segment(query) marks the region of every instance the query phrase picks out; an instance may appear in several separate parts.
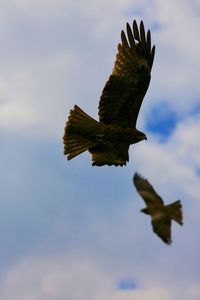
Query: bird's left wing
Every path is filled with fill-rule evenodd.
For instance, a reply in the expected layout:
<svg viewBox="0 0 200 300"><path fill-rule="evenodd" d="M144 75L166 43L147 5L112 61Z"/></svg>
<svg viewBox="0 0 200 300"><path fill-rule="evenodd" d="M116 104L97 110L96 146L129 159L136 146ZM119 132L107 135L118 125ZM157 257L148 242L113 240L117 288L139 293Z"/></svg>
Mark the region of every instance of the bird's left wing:
<svg viewBox="0 0 200 300"><path fill-rule="evenodd" d="M164 203L162 199L156 192L153 187L149 182L149 181L141 176L137 173L136 172L133 178L133 181L137 191L144 200L148 208L148 206L151 206L164 205Z"/></svg>
<svg viewBox="0 0 200 300"><path fill-rule="evenodd" d="M166 216L161 216L160 218L152 219L152 225L154 233L156 233L166 244L170 245L172 241L171 238L171 219Z"/></svg>
<svg viewBox="0 0 200 300"><path fill-rule="evenodd" d="M112 74L111 75L104 88L100 99L99 108L99 121L108 124L115 124L128 127L135 127L139 111L150 82L150 75L155 53L155 46L151 47L151 34L149 30L146 35L143 22L141 20L139 28L135 20L134 19L132 29L127 22L127 37L123 30L121 33L121 44L118 45L118 51Z"/></svg>

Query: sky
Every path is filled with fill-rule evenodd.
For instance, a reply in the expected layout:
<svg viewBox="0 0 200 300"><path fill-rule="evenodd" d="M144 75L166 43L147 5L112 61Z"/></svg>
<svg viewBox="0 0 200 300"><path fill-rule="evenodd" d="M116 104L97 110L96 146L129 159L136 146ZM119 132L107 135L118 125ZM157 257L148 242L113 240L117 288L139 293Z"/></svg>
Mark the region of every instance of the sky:
<svg viewBox="0 0 200 300"><path fill-rule="evenodd" d="M200 88L199 82L200 58L200 2L196 0L76 0L1 0L0 7L0 131L1 140L0 155L1 159L0 178L0 300L77 300L81 299L94 300L177 300L200 300L200 220L199 216L200 206L199 190L200 182ZM63 153L62 138L65 124L70 110L76 104L93 117L98 118L98 104L102 89L112 70L122 29L134 19L144 21L145 28L151 30L152 40L156 47L151 83L141 109L137 124L138 129L145 132L149 140L130 146L130 160L126 167L92 167L90 154L86 152L68 162ZM132 177L136 171L149 180L167 204L180 198L183 206L184 223L182 227L174 223L172 227L172 245L167 247L152 231L150 218L139 211L144 207L144 202L137 193L132 183Z"/></svg>

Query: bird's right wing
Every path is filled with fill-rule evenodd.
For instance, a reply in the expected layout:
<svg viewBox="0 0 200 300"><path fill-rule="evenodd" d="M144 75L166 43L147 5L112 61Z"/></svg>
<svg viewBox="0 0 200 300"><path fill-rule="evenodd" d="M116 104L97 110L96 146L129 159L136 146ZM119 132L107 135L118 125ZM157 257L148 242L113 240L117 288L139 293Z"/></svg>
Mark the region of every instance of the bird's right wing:
<svg viewBox="0 0 200 300"><path fill-rule="evenodd" d="M133 178L133 181L137 191L144 200L148 208L148 206L151 206L164 205L164 203L162 199L156 192L153 187L149 182L149 181L141 176L137 173L136 172Z"/></svg>
<svg viewBox="0 0 200 300"><path fill-rule="evenodd" d="M99 105L99 120L105 124L116 124L124 127L135 127L140 108L150 82L151 74L151 70L153 63L155 51L155 46L152 47L151 42L151 34L149 30L146 35L143 22L141 21L139 27L134 20L132 28L127 22L127 35L122 30L121 37L121 42L118 46L118 51L112 73L103 90Z"/></svg>

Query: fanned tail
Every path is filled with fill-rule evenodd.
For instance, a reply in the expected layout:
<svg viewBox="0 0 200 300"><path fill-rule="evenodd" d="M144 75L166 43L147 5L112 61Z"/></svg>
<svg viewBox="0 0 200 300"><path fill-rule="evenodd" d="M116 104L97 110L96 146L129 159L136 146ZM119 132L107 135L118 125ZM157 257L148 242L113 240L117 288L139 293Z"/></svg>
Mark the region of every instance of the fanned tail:
<svg viewBox="0 0 200 300"><path fill-rule="evenodd" d="M167 206L172 219L181 225L183 224L183 219L182 208L181 201L179 200L177 201L176 201L168 205Z"/></svg>
<svg viewBox="0 0 200 300"><path fill-rule="evenodd" d="M93 147L97 144L96 143L94 138L99 129L99 123L83 111L76 105L75 105L73 110L70 111L70 114L64 130L63 142L64 144L64 155L67 155L67 159L70 160L83 152L89 150L89 148Z"/></svg>

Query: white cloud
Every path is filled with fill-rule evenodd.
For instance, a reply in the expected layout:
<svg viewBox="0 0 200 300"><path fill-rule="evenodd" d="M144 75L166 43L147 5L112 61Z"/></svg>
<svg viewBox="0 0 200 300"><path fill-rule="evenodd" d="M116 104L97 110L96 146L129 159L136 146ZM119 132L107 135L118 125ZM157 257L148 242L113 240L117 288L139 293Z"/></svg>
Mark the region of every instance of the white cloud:
<svg viewBox="0 0 200 300"><path fill-rule="evenodd" d="M173 184L172 192L176 189L180 192L181 190L191 195L198 200L198 188L199 184L198 173L200 166L199 152L200 150L200 142L198 138L200 130L200 118L198 113L196 116L192 116L184 119L178 123L173 133L165 143L159 144L156 136L149 134L148 137L148 142L141 143L135 146L131 155L133 158L135 163L141 167L144 173L148 174L152 178L156 179L159 173L163 176L159 178L159 182L167 186Z"/></svg>
<svg viewBox="0 0 200 300"><path fill-rule="evenodd" d="M72 300L77 300L81 298L88 299L99 299L99 295L103 295L105 290L109 290L112 285L112 281L104 271L94 262L87 260L76 259L70 260L63 257L58 259L53 257L48 258L34 259L26 259L20 262L8 271L2 285L1 294L1 299L5 300L9 299L18 300L32 299L36 300L55 299L64 299L68 298Z"/></svg>
<svg viewBox="0 0 200 300"><path fill-rule="evenodd" d="M177 295L181 295L181 299L186 300L188 296L192 296L191 300L198 300L198 285L194 284L189 287L183 287L183 292L179 292L179 287L171 282L170 285L165 287L159 283L154 287L148 284L144 287L129 291L116 290L115 279L116 275L102 268L99 263L86 259L61 257L59 258L54 257L36 258L30 257L20 261L8 270L5 278L1 283L1 290L0 295L2 300L10 300L8 299L19 300L31 299L38 300L60 300L65 299L78 300L82 298L89 300L98 300L102 299L107 300L151 300L159 298L166 300L171 300L176 299Z"/></svg>
<svg viewBox="0 0 200 300"><path fill-rule="evenodd" d="M199 136L200 128L200 116L198 113L196 116L187 118L183 122L178 125L176 130L172 136L170 140L170 146L169 144L170 150L174 150L174 155L176 155L180 160L184 162L191 167L196 168L200 168L200 156L199 158L200 146Z"/></svg>
<svg viewBox="0 0 200 300"><path fill-rule="evenodd" d="M74 164L76 171L66 165L66 172L56 167L50 182L53 191L57 183L55 190L57 195L60 177L64 183L70 178L73 188L64 190L62 200L72 195L71 189L79 190L70 201L66 214L57 207L58 220L53 219L51 227L39 245L33 245L33 251L46 244L63 253L64 249L60 241L56 247L52 237L66 240L76 234L77 258L71 258L60 255L53 257L28 257L14 263L2 275L0 298L4 300L22 300L26 299L43 300L65 299L76 300L83 298L89 300L138 300L163 298L163 300L186 299L198 300L199 290L196 280L199 273L197 269L199 248L199 178L197 172L200 164L199 155L200 145L198 137L200 130L199 115L187 119L183 118L173 134L165 144L160 145L156 136L149 136L148 142L131 146L130 163L124 169L90 169L85 165L90 163L89 159ZM115 1L29 1L7 1L0 13L1 17L0 41L2 46L0 50L0 127L25 133L31 130L37 135L61 136L68 111L76 103L93 116L97 115L98 100L104 84L112 68L121 30L133 17L142 18L148 28L155 28L152 32L152 40L156 43L157 50L151 85L148 94L148 101L144 101L144 109L140 116L140 120L145 119L145 110L150 110L153 102L165 100L176 113L184 117L192 112L198 103L200 92L198 81L200 65L199 55L200 49L199 37L200 20L190 1L184 1ZM144 204L134 190L131 180L135 169L149 179L166 202L172 202L178 198L182 199L184 212L184 227L172 226L173 245L168 248L153 234L149 218L139 213ZM23 156L23 167L17 163L16 178L20 172L23 190L29 177L27 188L37 189L36 175L41 171L40 159L44 158L37 156L38 168L30 167L28 154ZM119 278L131 275L138 282L138 289L131 291L120 291L116 289ZM48 199L48 175L51 160L44 166L48 171L43 173L45 178L44 193ZM82 255L82 248L90 259L77 259L78 254ZM22 215L27 212L25 208L20 206ZM13 198L17 204L18 193ZM90 185L91 189L90 194L86 188ZM13 173L13 163L9 169ZM47 219L45 201L44 210ZM29 217L29 222L36 222ZM65 217L71 214L72 218Z"/></svg>
<svg viewBox="0 0 200 300"><path fill-rule="evenodd" d="M10 129L13 131L19 130L20 129L24 130L24 128L28 129L31 125L35 125L38 119L37 114L29 107L23 106L23 104L19 104L15 103L13 104L10 103L6 104L0 105L0 126L5 129Z"/></svg>
<svg viewBox="0 0 200 300"><path fill-rule="evenodd" d="M1 85L3 101L9 101L9 106L5 106L7 111L12 105L29 111L31 124L34 120L37 134L41 134L41 127L43 133L52 135L60 133L63 122L72 104L77 103L96 116L99 97L104 84L110 73L113 65L118 42L120 38L120 30L125 27L125 22L135 17L144 19L146 27L151 28L151 24L158 23L161 29L152 32L152 40L156 44L157 50L151 85L148 95L152 98L144 103L146 109L150 109L153 102L165 99L177 114L187 114L192 111L197 104L200 90L197 80L200 67L199 63L200 41L195 37L199 36L200 21L191 4L187 1L152 1L148 3L144 1L109 1L96 1L92 2L82 1L52 1L27 1L20 1L11 1L4 5L1 12L2 16L1 27L5 29L0 32L0 39L3 46L1 50L1 67L0 76L2 80ZM20 113L10 113L11 116L16 117L16 128L22 129L23 123L25 132L27 121L17 122ZM15 79L22 86L16 87ZM7 112L4 116L10 117ZM66 112L62 111L66 108ZM145 117L145 113L141 118Z"/></svg>
<svg viewBox="0 0 200 300"><path fill-rule="evenodd" d="M22 128L23 130L24 126L26 129L33 124L35 125L35 124L38 120L37 114L32 111L31 111L30 107L21 106L19 105L10 103L6 104L0 105L0 126L4 128L11 128L14 132L16 128L18 129Z"/></svg>
<svg viewBox="0 0 200 300"><path fill-rule="evenodd" d="M144 289L140 290L125 292L117 292L112 295L110 299L113 300L153 300L161 298L164 300L168 300L171 299L171 296L169 291L165 288L160 287L152 288L151 287ZM109 300L109 297L108 299L105 300Z"/></svg>
<svg viewBox="0 0 200 300"><path fill-rule="evenodd" d="M70 90L70 78L75 81L78 76L75 79L75 71L77 71L79 60L75 55L66 52L65 54L48 58L38 62L29 62L26 67L23 63L17 66L16 70L6 70L5 65L1 75L0 92L1 97L0 108L0 126L14 131L19 130L23 133L22 129L26 132L31 130L35 131L37 135L46 134L60 135L61 126L64 127L64 117L61 125L60 122L60 114L61 110L68 106L72 105L72 98ZM65 116L68 112L68 109L66 109Z"/></svg>

